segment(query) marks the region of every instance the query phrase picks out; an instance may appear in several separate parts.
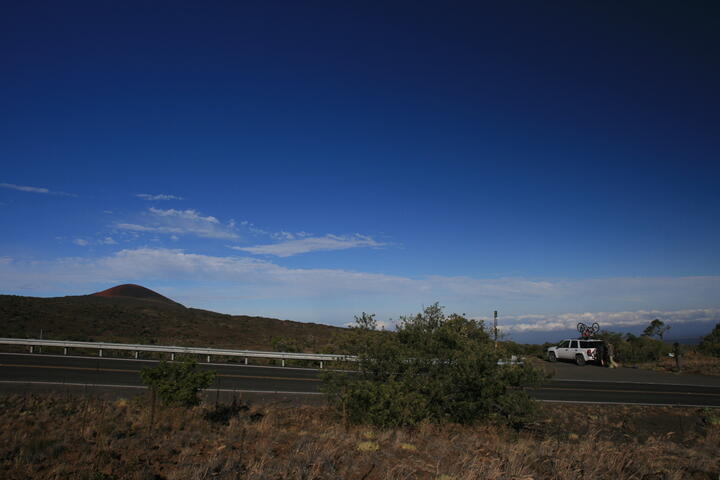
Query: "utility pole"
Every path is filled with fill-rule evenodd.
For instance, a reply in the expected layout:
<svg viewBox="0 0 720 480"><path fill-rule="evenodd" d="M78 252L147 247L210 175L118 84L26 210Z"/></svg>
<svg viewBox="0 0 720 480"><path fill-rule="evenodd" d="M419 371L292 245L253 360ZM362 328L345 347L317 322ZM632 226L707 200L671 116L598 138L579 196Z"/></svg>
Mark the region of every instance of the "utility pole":
<svg viewBox="0 0 720 480"><path fill-rule="evenodd" d="M494 316L493 331L494 335L495 349L497 349L498 343L498 331L497 322L498 312L496 309L494 312Z"/></svg>

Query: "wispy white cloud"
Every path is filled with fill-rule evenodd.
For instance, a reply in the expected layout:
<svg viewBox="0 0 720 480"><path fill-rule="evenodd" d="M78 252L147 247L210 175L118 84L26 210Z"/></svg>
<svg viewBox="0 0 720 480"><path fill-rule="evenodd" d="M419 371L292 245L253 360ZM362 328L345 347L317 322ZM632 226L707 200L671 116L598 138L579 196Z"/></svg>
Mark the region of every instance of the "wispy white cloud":
<svg viewBox="0 0 720 480"><path fill-rule="evenodd" d="M50 190L46 188L26 186L22 186L13 184L5 183L0 183L0 187L5 188L12 189L20 191L33 193L50 194Z"/></svg>
<svg viewBox="0 0 720 480"><path fill-rule="evenodd" d="M258 227L253 223L246 220L240 222L241 226L251 233L255 235L265 235L272 236L273 232Z"/></svg>
<svg viewBox="0 0 720 480"><path fill-rule="evenodd" d="M246 220L244 220L239 222L239 226L246 230L254 236L265 236L280 241L285 241L305 238L310 237L314 234L305 231L291 232L283 230L277 231L273 231L259 227L255 224Z"/></svg>
<svg viewBox="0 0 720 480"><path fill-rule="evenodd" d="M0 183L1 188L11 189L24 192L60 196L77 197L77 195L69 193L57 191L53 191L46 188L42 187L25 186L7 183Z"/></svg>
<svg viewBox="0 0 720 480"><path fill-rule="evenodd" d="M160 231L159 227L154 227L135 224L129 223L118 223L114 226L121 230L127 230L141 232L156 232ZM164 232L167 233L171 230L165 228ZM180 228L175 231L180 232Z"/></svg>
<svg viewBox="0 0 720 480"><path fill-rule="evenodd" d="M142 194L136 194L133 196L146 200L153 201L176 200L183 200L183 197L167 194L146 194L140 193Z"/></svg>
<svg viewBox="0 0 720 480"><path fill-rule="evenodd" d="M184 210L168 209L164 210L152 207L148 210L153 214L160 217L175 218L186 220L205 222L215 224L220 224L219 220L215 217L211 216L202 216L195 210L190 209Z"/></svg>
<svg viewBox="0 0 720 480"><path fill-rule="evenodd" d="M295 240L296 236L296 235L290 232L282 231L272 234L272 237L279 240L284 240L286 241L291 240Z"/></svg>
<svg viewBox="0 0 720 480"><path fill-rule="evenodd" d="M150 207L142 219L144 223L119 222L114 225L116 229L137 232L148 232L165 234L177 236L182 235L192 235L205 238L238 240L239 236L235 231L232 223L224 225L214 216L204 216L195 210L190 209L184 210L170 209L166 210Z"/></svg>
<svg viewBox="0 0 720 480"><path fill-rule="evenodd" d="M289 240L273 244L251 246L249 247L233 246L229 248L254 254L265 255L271 255L279 257L287 257L299 254L317 251L326 251L341 250L364 247L380 247L386 244L375 241L372 237L358 234L347 236L341 236L328 234L323 237L311 237L296 239L293 235L286 232L282 232Z"/></svg>
<svg viewBox="0 0 720 480"><path fill-rule="evenodd" d="M79 237L72 240L72 243L79 246L100 245L116 245L118 242L111 237L107 236L102 238L96 239L91 239L83 238ZM59 240L63 240L63 237L55 237Z"/></svg>

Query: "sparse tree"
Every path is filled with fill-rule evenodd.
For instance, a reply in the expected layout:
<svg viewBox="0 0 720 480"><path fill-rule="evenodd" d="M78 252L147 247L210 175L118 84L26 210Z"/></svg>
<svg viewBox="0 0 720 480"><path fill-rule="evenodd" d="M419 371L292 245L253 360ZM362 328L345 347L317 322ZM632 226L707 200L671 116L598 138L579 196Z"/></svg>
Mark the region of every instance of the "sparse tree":
<svg viewBox="0 0 720 480"><path fill-rule="evenodd" d="M654 319L645 329L642 334L644 336L651 337L656 336L663 340L664 335L671 327L658 319Z"/></svg>
<svg viewBox="0 0 720 480"><path fill-rule="evenodd" d="M354 328L362 330L377 330L377 322L375 319L375 314L367 314L366 312L362 312L361 316L355 316L355 325L350 326L350 328Z"/></svg>

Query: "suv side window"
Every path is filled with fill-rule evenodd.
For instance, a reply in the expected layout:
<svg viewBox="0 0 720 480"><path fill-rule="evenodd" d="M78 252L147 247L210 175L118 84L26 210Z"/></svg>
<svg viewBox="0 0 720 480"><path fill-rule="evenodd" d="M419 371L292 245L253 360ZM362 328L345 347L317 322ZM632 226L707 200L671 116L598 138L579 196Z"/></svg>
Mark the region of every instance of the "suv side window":
<svg viewBox="0 0 720 480"><path fill-rule="evenodd" d="M578 348L578 342L576 341L572 341L570 347L571 348Z"/></svg>
<svg viewBox="0 0 720 480"><path fill-rule="evenodd" d="M568 348L570 342L568 341L563 341L559 346L559 348Z"/></svg>

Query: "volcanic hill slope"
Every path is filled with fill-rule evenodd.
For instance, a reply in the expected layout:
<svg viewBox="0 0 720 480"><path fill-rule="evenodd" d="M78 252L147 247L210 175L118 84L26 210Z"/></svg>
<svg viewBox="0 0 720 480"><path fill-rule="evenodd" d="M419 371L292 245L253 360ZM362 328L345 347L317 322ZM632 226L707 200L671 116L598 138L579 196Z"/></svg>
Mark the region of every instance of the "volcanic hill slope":
<svg viewBox="0 0 720 480"><path fill-rule="evenodd" d="M188 346L203 346L238 349L312 351L316 352L335 351L346 329L320 324L296 322L271 318L224 314L186 307L143 286L126 284L89 295L46 298L0 295L0 337L38 338L42 329L44 338L74 340Z"/></svg>
<svg viewBox="0 0 720 480"><path fill-rule="evenodd" d="M177 303L162 295L147 288L133 284L124 284L91 294L90 296L121 299L119 298L127 298L159 302L167 304L178 305L182 306L181 304Z"/></svg>

